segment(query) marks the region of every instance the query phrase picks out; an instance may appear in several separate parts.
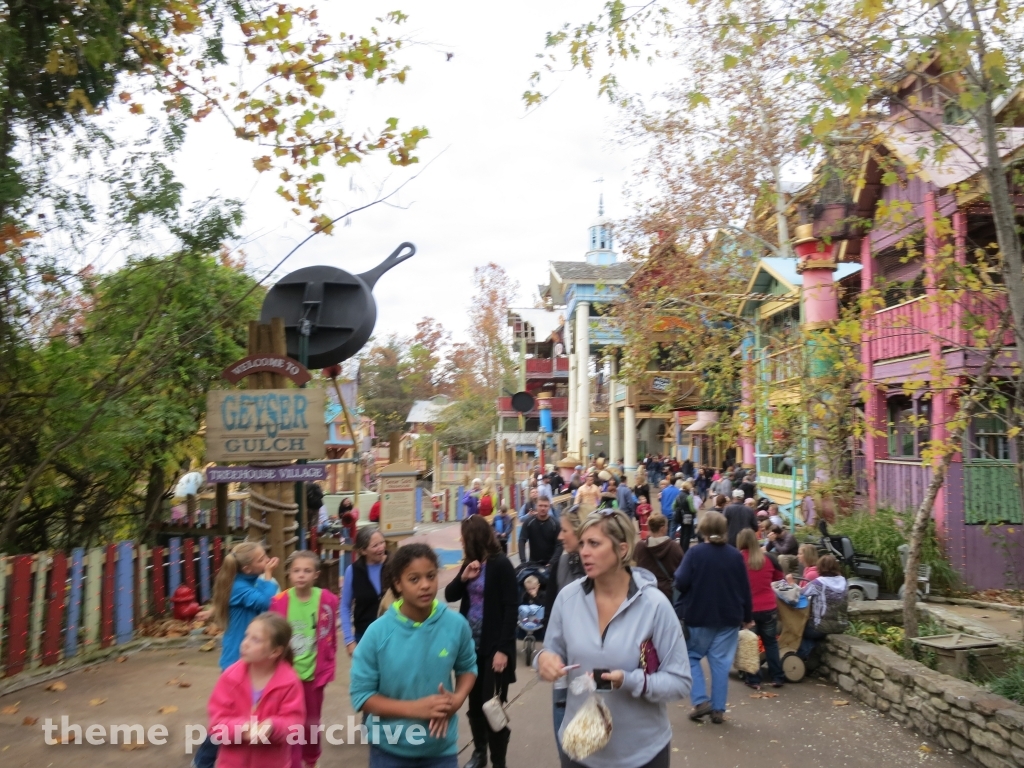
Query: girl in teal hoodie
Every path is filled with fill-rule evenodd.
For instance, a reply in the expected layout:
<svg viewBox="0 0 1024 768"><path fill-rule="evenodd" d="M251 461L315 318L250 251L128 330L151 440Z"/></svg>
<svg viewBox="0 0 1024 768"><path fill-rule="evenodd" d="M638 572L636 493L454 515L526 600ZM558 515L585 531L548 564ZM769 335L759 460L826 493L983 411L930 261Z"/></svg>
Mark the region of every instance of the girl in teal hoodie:
<svg viewBox="0 0 1024 768"><path fill-rule="evenodd" d="M367 740L371 743L369 768L457 768L458 733L456 713L472 690L476 677L476 652L470 627L465 618L437 600L439 562L433 550L425 544L410 544L399 548L389 560L383 579L398 598L387 612L369 626L354 653L350 675L350 694L354 708L367 714ZM349 734L350 744L356 734Z"/></svg>

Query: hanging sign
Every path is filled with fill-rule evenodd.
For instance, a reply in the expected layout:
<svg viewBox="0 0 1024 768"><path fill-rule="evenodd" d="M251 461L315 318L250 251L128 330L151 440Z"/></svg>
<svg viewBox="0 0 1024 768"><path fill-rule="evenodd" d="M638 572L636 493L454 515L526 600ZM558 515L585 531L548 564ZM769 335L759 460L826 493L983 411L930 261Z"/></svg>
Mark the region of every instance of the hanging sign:
<svg viewBox="0 0 1024 768"><path fill-rule="evenodd" d="M222 371L221 377L232 383L237 383L247 376L265 372L273 373L287 377L297 385L301 387L311 380L311 375L305 366L286 356L269 354L258 354L248 356L229 365Z"/></svg>
<svg viewBox="0 0 1024 768"><path fill-rule="evenodd" d="M206 469L206 482L210 484L245 482L250 483L319 481L327 479L327 467L323 464L293 464L280 466L268 467L243 465L239 466L211 466Z"/></svg>
<svg viewBox="0 0 1024 768"><path fill-rule="evenodd" d="M206 460L216 462L281 461L324 458L327 428L324 422L325 393L323 389L273 389L269 390L213 390L208 393L206 423Z"/></svg>
<svg viewBox="0 0 1024 768"><path fill-rule="evenodd" d="M379 524L380 530L385 536L414 533L416 521L416 484L418 471L409 464L397 463L386 466L378 473L379 483L378 492L380 496L381 506Z"/></svg>

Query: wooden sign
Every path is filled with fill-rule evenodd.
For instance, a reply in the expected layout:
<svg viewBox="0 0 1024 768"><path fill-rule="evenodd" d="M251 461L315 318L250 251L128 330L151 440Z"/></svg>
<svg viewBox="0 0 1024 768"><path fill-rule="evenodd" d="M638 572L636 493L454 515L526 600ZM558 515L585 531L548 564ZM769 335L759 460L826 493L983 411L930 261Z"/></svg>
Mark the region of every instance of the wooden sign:
<svg viewBox="0 0 1024 768"><path fill-rule="evenodd" d="M384 467L378 475L381 506L379 524L382 533L386 536L414 533L416 521L416 484L418 473L410 464L396 463Z"/></svg>
<svg viewBox="0 0 1024 768"><path fill-rule="evenodd" d="M262 466L211 466L206 469L206 483L213 484L246 482L251 483L321 481L327 479L327 466L323 464L290 464L286 465L266 467Z"/></svg>
<svg viewBox="0 0 1024 768"><path fill-rule="evenodd" d="M319 459L324 457L327 428L324 422L325 391L321 389L269 389L265 390L213 390L208 393L206 424L206 460L216 462L281 461L304 459Z"/></svg>
<svg viewBox="0 0 1024 768"><path fill-rule="evenodd" d="M221 377L232 383L237 383L247 376L263 372L278 374L287 377L300 387L311 381L311 375L306 367L287 356L271 354L250 355L227 366L222 372Z"/></svg>

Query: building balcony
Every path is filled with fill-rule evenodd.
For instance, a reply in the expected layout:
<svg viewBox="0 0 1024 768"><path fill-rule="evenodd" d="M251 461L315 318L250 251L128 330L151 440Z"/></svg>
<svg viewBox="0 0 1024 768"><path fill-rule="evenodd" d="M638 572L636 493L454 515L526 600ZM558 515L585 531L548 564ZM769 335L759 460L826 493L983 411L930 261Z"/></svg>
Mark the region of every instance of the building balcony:
<svg viewBox="0 0 1024 768"><path fill-rule="evenodd" d="M970 346L975 333L972 324L983 325L989 331L997 330L1002 314L1007 310L1007 298L1005 293L993 291L963 293L957 300L942 296L922 296L897 305L877 311L868 321L866 327L870 358L875 361L921 355L929 352L934 341L941 347ZM1004 345L1014 344L1012 332L1007 332L1003 340Z"/></svg>
<svg viewBox="0 0 1024 768"><path fill-rule="evenodd" d="M568 415L568 398L564 397L550 398L551 410L553 418L566 418ZM515 417L520 414L512 406L511 401L511 397L502 397L498 399L497 411L499 416L504 417ZM524 415L527 417L539 417L539 410L535 405L535 408Z"/></svg>
<svg viewBox="0 0 1024 768"><path fill-rule="evenodd" d="M526 365L526 375L528 379L535 379L548 380L568 377L570 359L566 356L551 358L529 358L525 361Z"/></svg>

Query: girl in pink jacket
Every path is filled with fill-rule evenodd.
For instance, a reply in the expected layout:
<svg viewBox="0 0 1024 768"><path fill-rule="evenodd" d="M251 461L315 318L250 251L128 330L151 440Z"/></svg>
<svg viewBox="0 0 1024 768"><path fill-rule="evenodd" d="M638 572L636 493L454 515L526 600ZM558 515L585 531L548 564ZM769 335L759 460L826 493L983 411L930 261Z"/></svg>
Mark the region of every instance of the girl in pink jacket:
<svg viewBox="0 0 1024 768"><path fill-rule="evenodd" d="M315 553L308 551L295 551L287 560L287 572L292 587L274 598L270 609L285 617L292 629L291 647L294 657L293 665L303 688L306 714L304 739L292 746L291 768L317 765L321 752L319 728L325 687L335 676L337 646L338 598L331 592L314 586L319 576L320 560Z"/></svg>
<svg viewBox="0 0 1024 768"><path fill-rule="evenodd" d="M241 659L226 669L219 678L208 702L211 740L219 746L217 768L288 768L291 764L291 745L286 742L290 734L301 732L306 718L302 686L291 664L291 627L280 615L268 612L259 615L248 625L241 647Z"/></svg>

